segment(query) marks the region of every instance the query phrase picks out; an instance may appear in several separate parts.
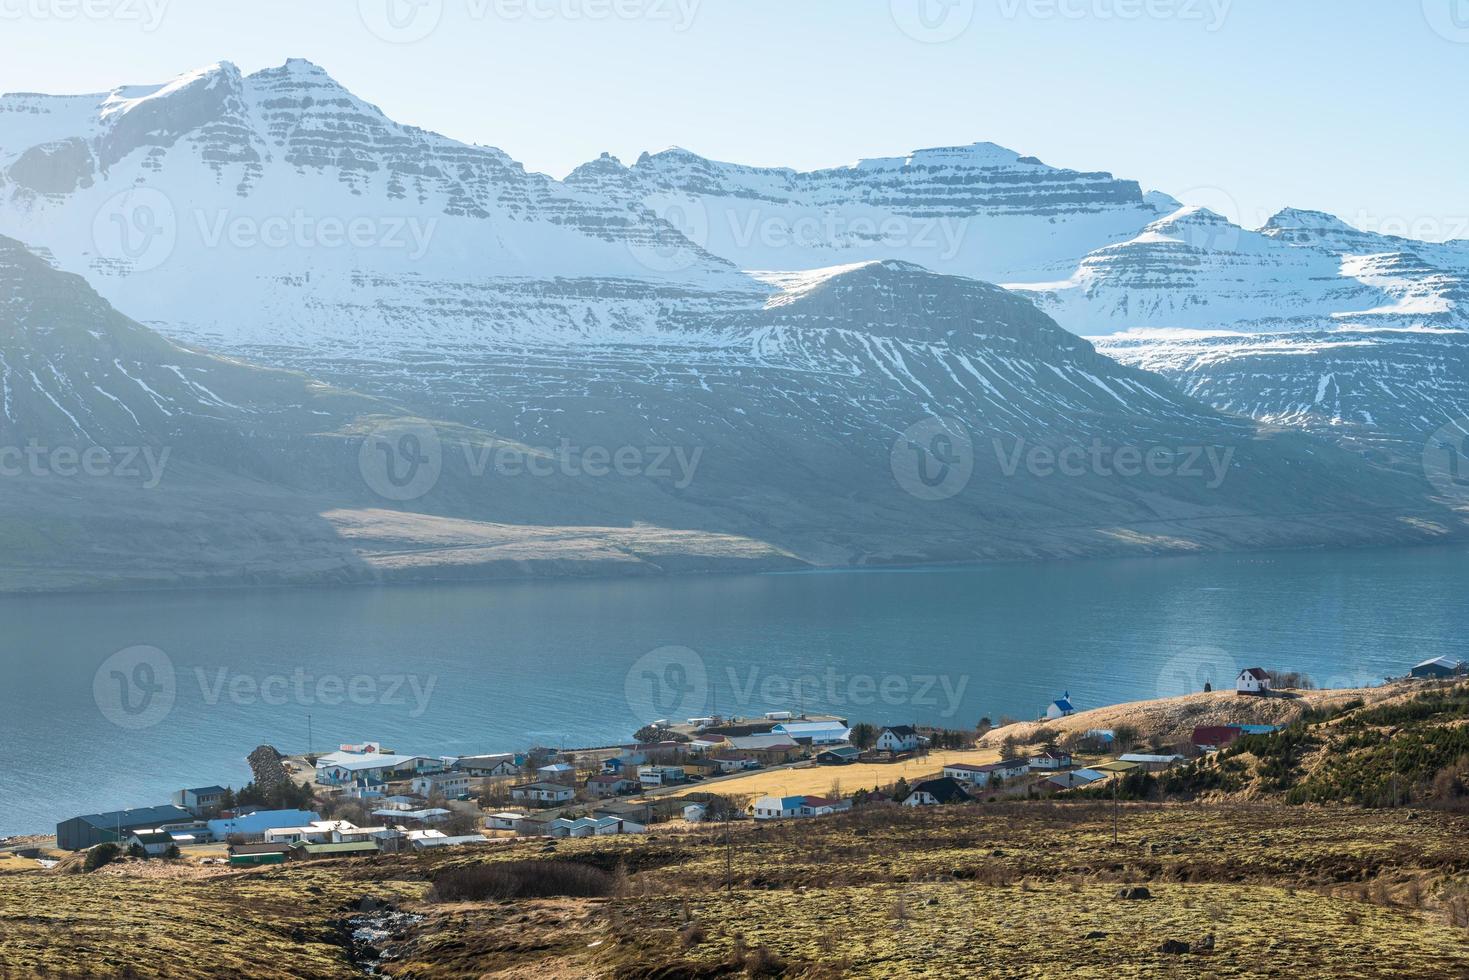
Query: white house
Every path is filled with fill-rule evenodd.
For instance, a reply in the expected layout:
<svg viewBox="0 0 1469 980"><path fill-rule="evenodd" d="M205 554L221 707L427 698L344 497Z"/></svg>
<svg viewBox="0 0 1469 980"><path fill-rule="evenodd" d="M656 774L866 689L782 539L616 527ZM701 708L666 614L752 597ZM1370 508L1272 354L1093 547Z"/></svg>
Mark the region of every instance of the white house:
<svg viewBox="0 0 1469 980"><path fill-rule="evenodd" d="M707 807L702 804L691 804L683 808L682 815L684 820L689 823L696 823L703 822L707 815Z"/></svg>
<svg viewBox="0 0 1469 980"><path fill-rule="evenodd" d="M1030 768L1025 760L1012 760L983 765L955 764L943 767L943 775L978 788L988 787L996 779L1007 781L1025 775Z"/></svg>
<svg viewBox="0 0 1469 980"><path fill-rule="evenodd" d="M917 749L920 744L920 738L913 727L900 725L883 728L877 739L875 745L878 750L893 753L911 752Z"/></svg>
<svg viewBox="0 0 1469 980"><path fill-rule="evenodd" d="M575 779L576 770L573 766L563 763L555 763L537 768L537 774L540 779L553 782L569 782Z"/></svg>
<svg viewBox="0 0 1469 980"><path fill-rule="evenodd" d="M750 811L755 820L766 820L798 817L806 799L804 796L796 796L782 797L767 796L758 798L752 805Z"/></svg>
<svg viewBox="0 0 1469 980"><path fill-rule="evenodd" d="M319 758L316 764L315 782L325 785L347 785L363 779L377 779L385 781L410 777L420 773L438 771L442 765L439 760L420 756L342 753L338 752Z"/></svg>
<svg viewBox="0 0 1469 980"><path fill-rule="evenodd" d="M653 788L687 782L686 770L680 766L640 766L638 770L639 784L645 788Z"/></svg>
<svg viewBox="0 0 1469 980"><path fill-rule="evenodd" d="M348 821L313 821L305 826L272 828L263 832L266 843L306 843L310 844L333 843L349 843L366 841L388 829L384 826L361 828Z"/></svg>
<svg viewBox="0 0 1469 980"><path fill-rule="evenodd" d="M1052 702L1047 708L1045 715L1047 720L1057 720L1075 714L1075 709L1071 702L1068 691L1060 698Z"/></svg>
<svg viewBox="0 0 1469 980"><path fill-rule="evenodd" d="M511 796L512 800L538 803L544 805L552 805L569 802L575 798L575 791L573 787L558 783L538 782L511 787Z"/></svg>
<svg viewBox="0 0 1469 980"><path fill-rule="evenodd" d="M527 814L507 811L488 815L485 819L485 825L488 829L517 831L521 822L527 819Z"/></svg>
<svg viewBox="0 0 1469 980"><path fill-rule="evenodd" d="M1053 771L1070 768L1073 764L1071 753L1062 751L1057 753L1043 753L1028 758L1029 769Z"/></svg>
<svg viewBox="0 0 1469 980"><path fill-rule="evenodd" d="M1262 694L1268 692L1271 688L1271 679L1268 673L1260 668L1249 668L1244 670L1239 674L1236 685L1237 693L1244 694Z"/></svg>
<svg viewBox="0 0 1469 980"><path fill-rule="evenodd" d="M446 772L421 775L414 778L410 785L414 793L425 798L437 796L453 799L468 793L470 788L470 776L463 772Z"/></svg>
<svg viewBox="0 0 1469 980"><path fill-rule="evenodd" d="M774 726L771 734L784 734L799 744L817 746L844 744L850 740L850 729L839 721L787 721Z"/></svg>

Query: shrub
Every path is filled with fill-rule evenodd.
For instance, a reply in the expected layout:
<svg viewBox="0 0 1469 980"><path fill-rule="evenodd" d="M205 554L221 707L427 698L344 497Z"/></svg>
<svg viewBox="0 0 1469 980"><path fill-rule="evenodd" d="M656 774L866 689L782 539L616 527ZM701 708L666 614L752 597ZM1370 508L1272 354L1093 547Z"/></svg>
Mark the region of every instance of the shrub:
<svg viewBox="0 0 1469 980"><path fill-rule="evenodd" d="M87 851L83 866L84 871L91 872L99 869L110 863L120 855L121 849L117 843L107 842L92 847Z"/></svg>
<svg viewBox="0 0 1469 980"><path fill-rule="evenodd" d="M615 877L599 868L577 862L552 860L502 862L450 869L434 877L429 897L434 902L488 901L528 898L573 897L607 897L615 892Z"/></svg>

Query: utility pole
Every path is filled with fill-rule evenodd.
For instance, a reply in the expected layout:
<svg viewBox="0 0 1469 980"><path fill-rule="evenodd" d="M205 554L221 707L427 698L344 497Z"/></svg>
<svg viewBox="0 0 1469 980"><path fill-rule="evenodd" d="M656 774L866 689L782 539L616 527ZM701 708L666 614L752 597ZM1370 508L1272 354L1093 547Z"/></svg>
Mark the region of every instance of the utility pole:
<svg viewBox="0 0 1469 980"><path fill-rule="evenodd" d="M731 825L733 821L733 812L731 808L726 812L725 829L726 871L726 885L727 897L732 897L733 876L732 853L732 840Z"/></svg>
<svg viewBox="0 0 1469 980"><path fill-rule="evenodd" d="M1120 780L1120 774L1114 774L1113 778L1114 800L1114 846L1118 845L1118 814L1119 810L1118 795L1118 783Z"/></svg>

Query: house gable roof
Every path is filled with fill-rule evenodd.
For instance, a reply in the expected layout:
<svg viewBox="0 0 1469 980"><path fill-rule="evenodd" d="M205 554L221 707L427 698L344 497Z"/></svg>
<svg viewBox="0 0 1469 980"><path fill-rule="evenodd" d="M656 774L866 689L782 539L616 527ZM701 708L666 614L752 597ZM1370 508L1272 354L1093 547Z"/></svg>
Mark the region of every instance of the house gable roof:
<svg viewBox="0 0 1469 980"><path fill-rule="evenodd" d="M964 801L970 798L962 785L950 776L941 778L925 781L914 786L910 795L922 792L926 793L942 803Z"/></svg>
<svg viewBox="0 0 1469 980"><path fill-rule="evenodd" d="M1266 681L1270 679L1269 673L1261 668L1256 667L1243 670L1239 676L1242 679L1247 676L1259 681Z"/></svg>

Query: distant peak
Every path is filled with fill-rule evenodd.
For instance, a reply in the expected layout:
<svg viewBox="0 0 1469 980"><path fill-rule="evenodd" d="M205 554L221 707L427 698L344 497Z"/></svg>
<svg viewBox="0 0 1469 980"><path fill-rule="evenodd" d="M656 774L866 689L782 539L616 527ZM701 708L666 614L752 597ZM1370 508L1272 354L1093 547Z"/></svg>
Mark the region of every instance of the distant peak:
<svg viewBox="0 0 1469 980"><path fill-rule="evenodd" d="M1326 212L1305 209L1285 208L1274 215L1265 223L1264 230L1303 230L1345 232L1356 231L1343 220Z"/></svg>
<svg viewBox="0 0 1469 980"><path fill-rule="evenodd" d="M1015 151L991 142L977 142L972 144L918 149L903 157L864 158L853 165L853 169L864 170L887 170L918 166L1006 167L1018 165L1045 166L1033 157L1023 157Z"/></svg>

